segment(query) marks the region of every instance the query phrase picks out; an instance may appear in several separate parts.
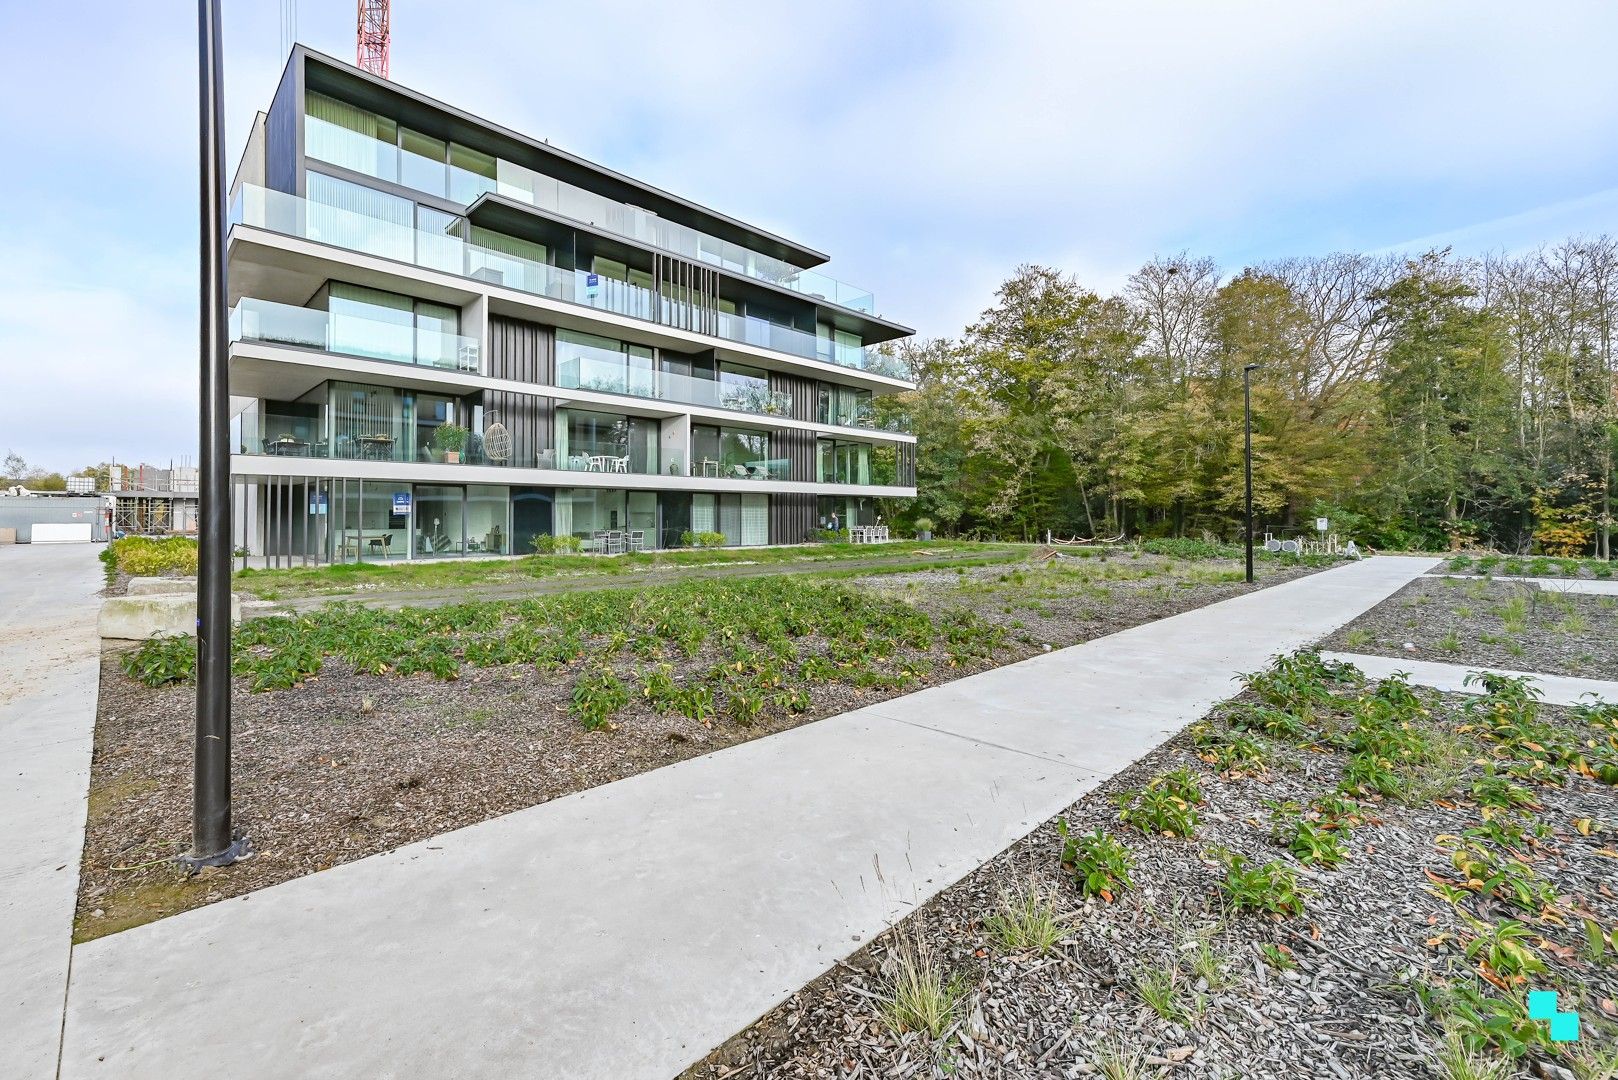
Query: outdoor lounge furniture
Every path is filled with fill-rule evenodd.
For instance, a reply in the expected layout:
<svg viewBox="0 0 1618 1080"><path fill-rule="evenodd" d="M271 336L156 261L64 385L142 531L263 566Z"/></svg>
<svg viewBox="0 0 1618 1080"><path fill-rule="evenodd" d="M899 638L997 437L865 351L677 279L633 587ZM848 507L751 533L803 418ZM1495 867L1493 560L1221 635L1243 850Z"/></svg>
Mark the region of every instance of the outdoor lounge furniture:
<svg viewBox="0 0 1618 1080"><path fill-rule="evenodd" d="M391 435L381 434L355 436L355 442L359 445L361 457L368 459L377 460L387 459L391 456L392 448L395 440Z"/></svg>
<svg viewBox="0 0 1618 1080"><path fill-rule="evenodd" d="M850 543L884 543L890 540L889 527L885 525L875 525L871 526L850 526L849 530Z"/></svg>

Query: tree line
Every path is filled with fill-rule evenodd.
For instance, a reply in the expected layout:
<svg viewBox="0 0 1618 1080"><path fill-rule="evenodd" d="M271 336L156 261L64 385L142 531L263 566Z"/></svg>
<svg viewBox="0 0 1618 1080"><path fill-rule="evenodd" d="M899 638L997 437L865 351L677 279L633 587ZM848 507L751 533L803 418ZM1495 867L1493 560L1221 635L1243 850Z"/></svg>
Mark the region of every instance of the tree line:
<svg viewBox="0 0 1618 1080"><path fill-rule="evenodd" d="M1286 531L1327 515L1338 533L1378 547L1428 550L1475 546L1610 558L1618 404L1613 332L1618 312L1618 242L1575 238L1527 254L1461 259L1442 249L1417 257L1338 254L1264 262L1228 277L1208 258L1158 257L1140 268L1117 295L1101 295L1054 268L1022 265L996 291L993 304L959 337L898 345L917 373L918 390L879 402L878 408L905 413L919 439L918 498L892 515L904 523L928 518L943 533L986 536L1239 535L1243 496L1243 370L1251 363L1255 505L1262 527Z"/></svg>

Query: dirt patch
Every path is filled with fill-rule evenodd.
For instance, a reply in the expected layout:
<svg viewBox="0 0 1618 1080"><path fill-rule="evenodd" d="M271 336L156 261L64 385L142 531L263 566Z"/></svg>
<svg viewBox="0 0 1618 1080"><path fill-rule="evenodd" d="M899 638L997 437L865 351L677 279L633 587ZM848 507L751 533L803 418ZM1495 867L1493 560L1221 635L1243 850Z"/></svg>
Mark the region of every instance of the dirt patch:
<svg viewBox="0 0 1618 1080"><path fill-rule="evenodd" d="M998 650L955 666L942 640L926 651L902 648L871 668L878 682L904 685L858 685L835 677L809 682L800 712L771 703L745 726L722 714L701 721L652 710L637 688L652 665L623 648L611 661L637 693L612 716L612 730L586 731L568 711L578 671L521 665L464 667L459 678L359 674L341 659L327 659L318 674L287 690L253 694L242 677L233 689L235 823L250 835L257 854L247 861L185 881L168 861L188 846L194 690L189 684L150 689L125 677L113 652L104 656L77 924L80 941L316 871L701 754L1246 592L1234 563L1186 563L1148 557L1137 560L1080 560L1016 570L987 567L844 580L886 600L912 605L938 620L966 607L1003 632ZM711 641L695 657L667 659L672 676L687 683L707 678L727 654ZM1259 588L1313 572L1303 567L1265 568Z"/></svg>
<svg viewBox="0 0 1618 1080"><path fill-rule="evenodd" d="M1322 647L1336 650L1601 679L1618 678L1618 598L1541 590L1532 584L1488 579L1425 578L1415 581L1328 638Z"/></svg>

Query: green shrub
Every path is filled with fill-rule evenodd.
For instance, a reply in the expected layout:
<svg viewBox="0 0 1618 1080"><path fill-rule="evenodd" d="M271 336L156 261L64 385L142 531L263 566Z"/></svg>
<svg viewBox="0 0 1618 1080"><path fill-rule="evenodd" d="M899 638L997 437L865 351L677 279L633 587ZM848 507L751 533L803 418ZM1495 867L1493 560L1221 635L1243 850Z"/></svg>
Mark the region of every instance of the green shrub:
<svg viewBox="0 0 1618 1080"><path fill-rule="evenodd" d="M724 547L727 541L724 533L708 531L697 533L695 538L696 546L703 548L717 548Z"/></svg>
<svg viewBox="0 0 1618 1080"><path fill-rule="evenodd" d="M582 548L582 540L578 537L568 534L555 535L545 534L538 534L531 539L530 544L535 554L544 555L578 553Z"/></svg>
<svg viewBox="0 0 1618 1080"><path fill-rule="evenodd" d="M1296 870L1274 859L1253 867L1244 856L1222 848L1215 848L1212 853L1225 869L1225 878L1217 884L1219 889L1234 909L1260 911L1278 914L1294 915L1302 912L1307 892L1298 885Z"/></svg>
<svg viewBox="0 0 1618 1080"><path fill-rule="evenodd" d="M631 694L628 687L606 664L598 664L578 677L573 690L569 711L587 730L597 730L609 726L612 714L629 703Z"/></svg>
<svg viewBox="0 0 1618 1080"><path fill-rule="evenodd" d="M1202 801L1202 797L1194 779L1184 769L1155 778L1145 788L1122 791L1113 797L1120 808L1119 819L1124 824L1133 825L1149 835L1158 833L1179 837L1189 837L1195 834L1199 818L1193 805Z"/></svg>
<svg viewBox="0 0 1618 1080"><path fill-rule="evenodd" d="M1139 547L1147 553L1188 560L1195 559L1235 558L1242 555L1242 550L1232 545L1191 538L1160 538L1145 540Z"/></svg>
<svg viewBox="0 0 1618 1080"><path fill-rule="evenodd" d="M131 536L111 541L101 556L104 565L130 576L194 576L197 572L197 542L189 537L174 537L156 538L140 536Z"/></svg>
<svg viewBox="0 0 1618 1080"><path fill-rule="evenodd" d="M1058 819L1058 831L1064 842L1061 858L1062 865L1071 875L1085 895L1098 895L1109 901L1119 892L1132 886L1131 871L1133 867L1132 858L1124 844L1100 830L1081 836L1072 835L1065 819Z"/></svg>
<svg viewBox="0 0 1618 1080"><path fill-rule="evenodd" d="M160 636L149 639L122 656L121 665L126 675L147 686L152 687L191 680L194 676L197 660L196 639L188 636Z"/></svg>

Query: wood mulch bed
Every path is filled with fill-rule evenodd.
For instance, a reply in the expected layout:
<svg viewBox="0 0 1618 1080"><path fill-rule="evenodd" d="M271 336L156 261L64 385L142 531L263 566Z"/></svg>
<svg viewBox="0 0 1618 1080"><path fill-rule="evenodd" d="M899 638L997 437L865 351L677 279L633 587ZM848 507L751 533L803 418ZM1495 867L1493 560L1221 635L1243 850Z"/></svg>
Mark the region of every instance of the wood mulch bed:
<svg viewBox="0 0 1618 1080"><path fill-rule="evenodd" d="M235 823L251 837L256 854L242 863L186 878L169 861L188 847L195 690L190 684L148 689L122 674L117 653L103 661L75 937L86 940L346 862L632 775L873 703L895 694L832 682L812 686L810 708L796 715L775 708L745 728L723 717L708 723L653 712L637 699L615 716L613 731L586 731L566 713L570 678L541 672L530 666L466 668L458 680L358 674L331 658L319 675L289 690L252 694L239 678L233 691ZM1010 633L995 657L953 669L936 646L925 687L1238 595L1248 588L1239 581L1210 581L1237 568L1228 562L1177 563L1151 556L1115 559L1103 575L1151 573L1134 580L1087 581L1058 569L987 567L845 579L937 613L966 604ZM1313 572L1305 567L1264 567L1259 588ZM677 665L679 675L705 671L716 658L706 646L703 654Z"/></svg>
<svg viewBox="0 0 1618 1080"><path fill-rule="evenodd" d="M1418 579L1329 637L1323 647L1335 650L1600 679L1618 679L1618 597L1546 591L1524 582L1444 577Z"/></svg>

